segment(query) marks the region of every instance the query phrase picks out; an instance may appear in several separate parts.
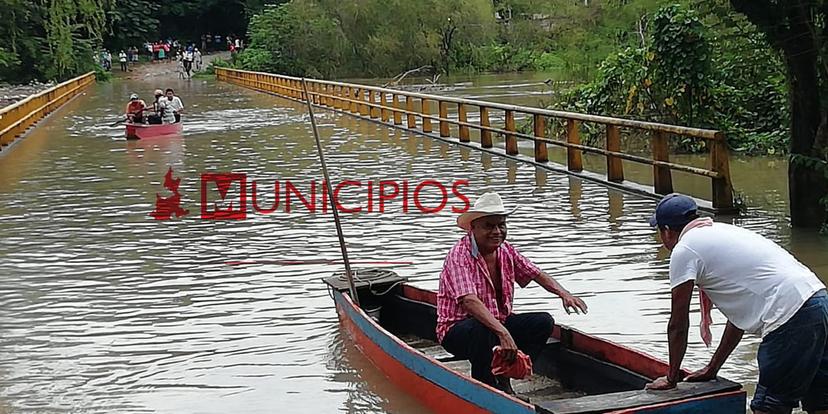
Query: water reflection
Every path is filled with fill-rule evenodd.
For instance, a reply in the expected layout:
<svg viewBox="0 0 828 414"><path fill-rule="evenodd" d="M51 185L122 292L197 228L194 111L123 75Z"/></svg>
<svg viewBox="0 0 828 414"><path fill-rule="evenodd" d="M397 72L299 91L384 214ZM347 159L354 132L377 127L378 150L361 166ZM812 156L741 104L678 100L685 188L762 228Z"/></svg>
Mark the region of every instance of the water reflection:
<svg viewBox="0 0 828 414"><path fill-rule="evenodd" d="M251 214L243 221L211 221L198 218L200 173L242 171L254 179L308 182L321 176L312 137L302 105L212 81L177 85L190 108L182 137L159 141L124 142L122 129L104 126L122 107L111 103L144 84L116 82L97 86L66 111L44 123L0 160L0 403L14 412L239 412L420 412L421 408L383 378L340 332L331 299L318 279L337 270L337 266L269 264L230 266L231 260L337 259L338 249L331 216L304 211ZM646 223L655 202L485 153L322 111L318 122L333 179L470 181L469 195L495 190L521 209L510 219L510 240L528 256L590 304L589 316L565 315L558 300L536 286L517 291L517 309L551 311L558 321L665 358L669 293L666 254ZM461 235L450 211L433 214L402 214L398 203L388 213L343 214L344 229L353 259L406 260L416 264L397 269L419 286L435 289L444 254ZM766 159L733 161L735 184L747 200L760 200L735 223L754 229L791 249L823 277L828 273L828 245L813 232L791 231L784 214L784 164ZM170 165L182 180L183 207L192 212L182 219L158 223L148 216ZM756 338L745 338L721 373L751 387L756 378ZM700 368L712 355L697 338L698 308L694 302L687 367ZM714 313L714 336L719 337L726 321ZM425 193L424 205L434 205L437 195ZM457 94L475 85L460 85Z"/></svg>

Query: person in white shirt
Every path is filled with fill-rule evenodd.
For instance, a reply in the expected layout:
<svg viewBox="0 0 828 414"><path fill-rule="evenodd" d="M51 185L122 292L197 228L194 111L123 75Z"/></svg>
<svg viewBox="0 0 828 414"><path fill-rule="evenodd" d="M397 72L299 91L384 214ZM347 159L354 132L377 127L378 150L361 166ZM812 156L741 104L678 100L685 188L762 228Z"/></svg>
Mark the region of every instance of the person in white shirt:
<svg viewBox="0 0 828 414"><path fill-rule="evenodd" d="M686 352L689 323L689 307L694 286L699 286L702 314L702 339L710 346L710 311L715 304L728 320L722 339L711 360L704 368L689 375L685 381L714 381L719 370L746 332L763 337L758 351L759 381L750 407L756 413L789 413L802 402L803 408L810 413L828 411L828 295L823 284L814 273L776 243L752 231L698 216L697 205L691 197L671 193L660 201L650 222L651 226L657 227L662 243L671 251L669 276L672 293L671 317L668 326L668 334L670 367L668 373L647 385L648 389L659 390L673 389L681 379L681 363Z"/></svg>
<svg viewBox="0 0 828 414"><path fill-rule="evenodd" d="M122 71L126 71L128 70L128 66L127 55L125 51L121 50L119 53L119 60L120 66Z"/></svg>
<svg viewBox="0 0 828 414"><path fill-rule="evenodd" d="M201 70L202 62L202 55L199 49L197 47L194 51L194 56L193 56L195 64L195 69L198 70L196 71Z"/></svg>
<svg viewBox="0 0 828 414"><path fill-rule="evenodd" d="M183 103L180 98L174 95L173 89L169 88L166 91L166 105L167 109L171 111L174 116L174 122L180 122L181 117L180 116L184 109Z"/></svg>

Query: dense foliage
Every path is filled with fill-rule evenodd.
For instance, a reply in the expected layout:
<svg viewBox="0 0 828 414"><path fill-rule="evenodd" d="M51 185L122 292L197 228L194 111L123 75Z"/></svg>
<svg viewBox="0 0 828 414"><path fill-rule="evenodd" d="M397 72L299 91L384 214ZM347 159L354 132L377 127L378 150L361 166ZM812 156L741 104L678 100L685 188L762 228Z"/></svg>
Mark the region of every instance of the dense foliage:
<svg viewBox="0 0 828 414"><path fill-rule="evenodd" d="M94 69L94 45L100 43L106 27L105 10L108 6L108 0L0 0L0 37L6 41L0 46L0 79L19 80L23 81L31 79L63 79Z"/></svg>
<svg viewBox="0 0 828 414"><path fill-rule="evenodd" d="M427 64L442 72L514 71L529 70L553 71L581 78L589 77L600 62L620 45L633 44L640 41L639 20L643 14L656 8L667 0L608 0L585 5L581 1L562 0L422 0L418 1L374 0L343 2L328 0L294 0L277 7L269 8L251 21L248 33L252 45L241 57L244 66L257 69L275 69L294 74L319 74L332 77L355 76L389 76Z"/></svg>
<svg viewBox="0 0 828 414"><path fill-rule="evenodd" d="M163 36L195 41L206 32L224 35L244 34L249 16L263 9L266 3L278 3L278 0L181 0L173 1L151 0L0 0L0 36L4 41L0 48L0 82L26 82L30 80L62 80L96 69L98 65L98 52L105 47L113 51L130 46L140 46L143 42L157 40Z"/></svg>
<svg viewBox="0 0 828 414"><path fill-rule="evenodd" d="M771 153L784 152L788 146L787 126L789 119L783 62L754 26L732 11L715 4L697 2L691 7L668 5L647 16L647 31L645 40L639 47L627 47L611 55L600 65L595 79L568 94L563 105L568 109L585 112L617 115L675 124L724 130L733 149L755 153ZM683 150L703 150L704 141L688 140L680 143Z"/></svg>
<svg viewBox="0 0 828 414"><path fill-rule="evenodd" d="M743 14L765 34L769 42L782 54L786 73L791 113L791 162L789 166L789 182L791 217L792 224L799 226L817 226L824 223L828 224L828 141L828 0L729 0L733 7Z"/></svg>
<svg viewBox="0 0 828 414"><path fill-rule="evenodd" d="M457 65L457 61L468 59L466 55L473 47L487 44L496 30L491 0L368 0L357 2L342 2L335 0L294 0L289 3L270 8L252 18L248 33L250 46L240 57L243 66L255 70L267 70L291 74L329 77L350 75L374 76L395 74L404 70L427 65L447 70Z"/></svg>

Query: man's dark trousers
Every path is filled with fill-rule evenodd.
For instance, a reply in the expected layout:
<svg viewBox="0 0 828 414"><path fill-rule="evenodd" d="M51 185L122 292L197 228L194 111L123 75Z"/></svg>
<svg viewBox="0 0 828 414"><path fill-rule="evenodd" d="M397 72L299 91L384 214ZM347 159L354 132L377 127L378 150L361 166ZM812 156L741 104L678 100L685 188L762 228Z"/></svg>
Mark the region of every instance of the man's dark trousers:
<svg viewBox="0 0 828 414"><path fill-rule="evenodd" d="M501 344L498 337L490 330L477 320L473 318L469 318L453 325L444 337L441 345L449 352L457 357L467 359L472 363L472 377L487 384L497 387L495 378L491 371L491 364L493 357L493 347ZM521 314L512 314L505 319L504 325L511 335L520 350L532 357L543 346L551 335L554 324L552 316L545 312L533 312Z"/></svg>

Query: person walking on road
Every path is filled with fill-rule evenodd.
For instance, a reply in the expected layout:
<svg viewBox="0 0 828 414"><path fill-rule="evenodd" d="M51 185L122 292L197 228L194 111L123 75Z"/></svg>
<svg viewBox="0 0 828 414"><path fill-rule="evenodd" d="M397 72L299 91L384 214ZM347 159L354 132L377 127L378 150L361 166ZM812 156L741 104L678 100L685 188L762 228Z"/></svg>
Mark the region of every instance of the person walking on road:
<svg viewBox="0 0 828 414"><path fill-rule="evenodd" d="M119 53L119 60L120 66L122 71L126 72L128 69L128 63L126 51L122 50Z"/></svg>

